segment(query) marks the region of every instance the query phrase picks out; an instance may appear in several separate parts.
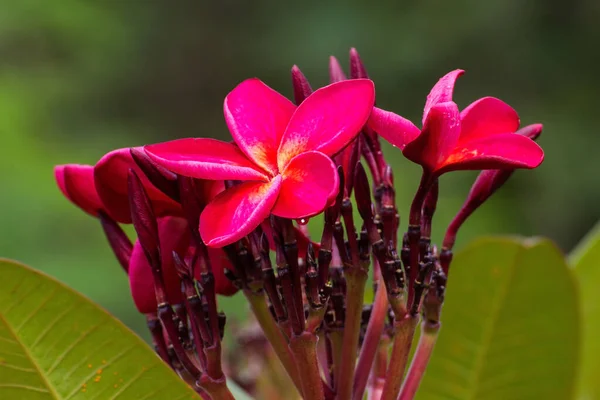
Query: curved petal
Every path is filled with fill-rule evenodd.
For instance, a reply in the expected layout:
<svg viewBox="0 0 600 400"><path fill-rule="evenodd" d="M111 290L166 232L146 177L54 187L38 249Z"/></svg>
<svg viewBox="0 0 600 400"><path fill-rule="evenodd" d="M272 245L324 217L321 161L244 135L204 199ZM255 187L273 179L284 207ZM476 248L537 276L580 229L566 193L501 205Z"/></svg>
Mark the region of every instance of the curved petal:
<svg viewBox="0 0 600 400"><path fill-rule="evenodd" d="M450 72L441 78L439 80L434 86L428 95L424 109L422 121L424 126L430 110L433 106L439 103L450 102L453 98L453 92L456 81L465 71L458 69Z"/></svg>
<svg viewBox="0 0 600 400"><path fill-rule="evenodd" d="M111 151L101 158L94 168L94 178L96 189L101 200L109 214L118 222L127 223L131 223L131 214L129 205L127 177L129 169L133 169L137 173L152 204L154 213L158 217L181 214L181 209L180 205L153 186L134 161L129 148L124 148Z"/></svg>
<svg viewBox="0 0 600 400"><path fill-rule="evenodd" d="M145 146L144 149L150 158L158 164L175 173L182 175L201 179L218 180L268 180L266 172L262 170L249 159L245 155L235 144L208 138L185 138L172 141Z"/></svg>
<svg viewBox="0 0 600 400"><path fill-rule="evenodd" d="M97 193L94 182L94 167L88 165L68 164L56 166L54 170L56 182L60 190L67 199L87 213L93 216L97 216L99 211L105 209Z"/></svg>
<svg viewBox="0 0 600 400"><path fill-rule="evenodd" d="M226 122L234 140L244 154L258 165L273 175L277 175L277 150L286 127L296 107L292 102L254 77L244 81L228 94L224 102L224 113Z"/></svg>
<svg viewBox="0 0 600 400"><path fill-rule="evenodd" d="M485 97L474 102L464 109L460 114L461 122L461 133L459 139L460 142L464 142L474 140L501 133L514 133L519 127L520 121L517 113L514 109L504 102L494 97Z"/></svg>
<svg viewBox="0 0 600 400"><path fill-rule="evenodd" d="M336 166L328 156L319 152L312 151L300 154L293 158L282 173L282 181L281 190L272 212L276 216L295 219L308 217L318 214L326 208L331 199L335 198L339 189L339 178Z"/></svg>
<svg viewBox="0 0 600 400"><path fill-rule="evenodd" d="M221 247L234 242L247 235L259 225L263 220L269 216L280 190L282 178L278 175L269 182L246 182L228 189L218 195L207 206L201 214L199 227L202 238L207 245L213 247Z"/></svg>
<svg viewBox="0 0 600 400"><path fill-rule="evenodd" d="M429 113L422 132L417 138L405 146L403 153L409 160L421 165L427 170L432 171L436 169L438 165L444 162L447 157L451 154L458 140L460 132L460 124L458 107L454 102L438 103L432 107Z"/></svg>
<svg viewBox="0 0 600 400"><path fill-rule="evenodd" d="M171 253L175 251L179 254L184 254L190 242L189 230L185 219L165 217L158 220L163 277L168 302L175 304L182 302L182 296L180 282ZM128 274L131 292L135 305L141 313L147 313L156 312L157 307L152 270L140 244L137 240L132 252Z"/></svg>
<svg viewBox="0 0 600 400"><path fill-rule="evenodd" d="M230 262L225 252L220 248L208 248L208 254L210 259L212 270L215 280L215 290L217 294L228 296L235 294L238 290L235 286L225 275L224 269L227 269L233 271L233 267ZM198 267L195 272L196 278L200 279L201 270Z"/></svg>
<svg viewBox="0 0 600 400"><path fill-rule="evenodd" d="M403 150L407 143L411 142L419 135L420 131L412 122L392 112L386 111L380 108L374 107L367 123L368 126L375 131L386 140L393 145Z"/></svg>
<svg viewBox="0 0 600 400"><path fill-rule="evenodd" d="M449 171L460 170L497 169L535 168L540 165L544 158L544 153L540 146L530 139L524 136L513 133L507 133L484 138L479 140L469 142L456 148L436 173L441 174Z"/></svg>
<svg viewBox="0 0 600 400"><path fill-rule="evenodd" d="M366 79L357 79L334 83L317 90L298 106L290 121L282 138L277 160L279 171L283 171L288 162L298 154L308 151L319 151L330 156L340 151L357 135L365 124L373 107L375 95L373 82Z"/></svg>

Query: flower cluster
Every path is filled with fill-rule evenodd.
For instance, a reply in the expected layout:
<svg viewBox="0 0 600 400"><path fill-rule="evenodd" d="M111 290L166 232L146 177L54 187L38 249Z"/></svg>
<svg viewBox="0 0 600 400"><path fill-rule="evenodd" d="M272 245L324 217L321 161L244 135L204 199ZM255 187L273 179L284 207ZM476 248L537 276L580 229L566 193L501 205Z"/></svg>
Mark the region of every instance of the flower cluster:
<svg viewBox="0 0 600 400"><path fill-rule="evenodd" d="M427 97L421 128L395 113L375 107L375 89L356 50L351 49L349 80L335 57L329 60L330 84L314 91L298 67L291 68L295 104L256 78L239 83L224 99L224 117L233 141L192 138L111 151L93 166L72 164L55 167L56 182L66 198L87 213L99 219L116 258L127 273L136 307L147 317L157 353L204 397L229 398L221 361L221 341L225 319L218 311L217 296L243 292L261 329L294 385L304 398L361 399L366 387L384 399L413 398L437 333L456 233L465 220L510 177L516 168L536 168L543 160L543 150L534 142L542 131L539 124L521 127L517 112L499 99L484 96L461 111L452 99L455 82L464 72L456 69L438 80ZM437 205L440 175L455 170L482 170L461 210L450 225L440 251L430 242L431 222ZM380 136L399 149L407 159L422 166L423 174L411 207L407 231L401 236L392 170L381 151ZM403 378L416 325L423 317L423 333L409 373ZM305 226L309 219L323 213L320 241L312 241ZM362 304L369 270L373 273L375 296L373 305ZM133 224L138 238L133 245L119 224ZM356 206L362 221L356 223L352 208ZM392 343L393 350L388 360L387 345Z"/></svg>

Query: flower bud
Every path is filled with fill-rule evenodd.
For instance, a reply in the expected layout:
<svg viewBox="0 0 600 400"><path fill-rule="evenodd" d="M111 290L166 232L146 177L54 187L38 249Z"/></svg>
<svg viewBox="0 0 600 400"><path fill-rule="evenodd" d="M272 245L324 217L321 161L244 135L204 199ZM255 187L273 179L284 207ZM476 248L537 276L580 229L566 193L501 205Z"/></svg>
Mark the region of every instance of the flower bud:
<svg viewBox="0 0 600 400"><path fill-rule="evenodd" d="M306 77L296 65L294 65L291 70L294 97L296 105L300 105L313 91Z"/></svg>

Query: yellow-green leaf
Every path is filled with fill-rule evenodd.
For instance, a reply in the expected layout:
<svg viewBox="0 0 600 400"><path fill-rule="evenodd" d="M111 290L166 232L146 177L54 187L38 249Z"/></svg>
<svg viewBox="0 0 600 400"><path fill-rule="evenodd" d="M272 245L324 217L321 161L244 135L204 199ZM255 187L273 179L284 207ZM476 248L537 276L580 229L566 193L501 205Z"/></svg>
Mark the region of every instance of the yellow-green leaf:
<svg viewBox="0 0 600 400"><path fill-rule="evenodd" d="M55 280L23 265L7 260L0 260L0 400L83 399L118 400L167 399L171 400L198 399L197 394L163 363L145 343L116 319L84 297Z"/></svg>
<svg viewBox="0 0 600 400"><path fill-rule="evenodd" d="M417 399L495 400L546 399L564 400L573 398L579 350L579 319L577 295L574 280L562 254L549 240L523 241L508 238L479 240L455 256L450 273L446 302L442 314L442 325L438 341L418 394Z"/></svg>
<svg viewBox="0 0 600 400"><path fill-rule="evenodd" d="M581 366L578 383L578 399L583 400L600 399L600 284L600 225L597 225L571 254L569 260L574 270L580 289L582 321L583 321L582 332Z"/></svg>

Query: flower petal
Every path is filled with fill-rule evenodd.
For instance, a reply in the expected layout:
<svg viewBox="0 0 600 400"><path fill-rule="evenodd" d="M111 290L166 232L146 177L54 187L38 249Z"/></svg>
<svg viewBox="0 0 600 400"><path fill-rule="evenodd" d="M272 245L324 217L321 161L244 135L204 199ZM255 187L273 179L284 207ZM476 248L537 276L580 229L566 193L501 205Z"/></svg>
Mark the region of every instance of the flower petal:
<svg viewBox="0 0 600 400"><path fill-rule="evenodd" d="M105 209L97 193L94 182L94 167L88 165L68 164L66 165L60 165L55 167L54 172L58 187L67 199L87 213L93 216L97 216L99 211Z"/></svg>
<svg viewBox="0 0 600 400"><path fill-rule="evenodd" d="M231 92L226 96L224 104L224 113L226 122L234 140L245 155L259 166L275 175L277 174L277 150L286 127L296 107L291 101L266 85L258 79L254 78L242 82Z"/></svg>
<svg viewBox="0 0 600 400"><path fill-rule="evenodd" d="M412 122L392 112L386 111L380 108L374 107L368 121L367 125L390 143L402 150L406 145L408 143L412 141L419 135L420 131Z"/></svg>
<svg viewBox="0 0 600 400"><path fill-rule="evenodd" d="M277 160L279 171L283 171L286 165L294 156L307 151L319 151L330 156L340 151L358 134L366 122L373 107L375 95L373 82L366 79L357 79L334 83L317 90L298 106L290 121L282 138Z"/></svg>
<svg viewBox="0 0 600 400"><path fill-rule="evenodd" d="M422 121L424 126L430 109L434 106L439 103L449 102L452 101L454 88L456 81L465 71L458 69L450 72L441 78L439 80L434 86L428 95L424 109L424 112Z"/></svg>
<svg viewBox="0 0 600 400"><path fill-rule="evenodd" d="M190 242L189 229L185 220L180 218L165 217L158 220L163 277L168 301L172 304L176 304L182 302L182 296L179 278L173 261L172 252L175 251L179 254L184 254ZM157 305L154 287L154 280L151 267L139 242L136 240L131 257L129 269L129 280L131 292L135 305L141 313L147 313L156 312Z"/></svg>
<svg viewBox="0 0 600 400"><path fill-rule="evenodd" d="M218 195L207 206L202 213L200 219L200 234L207 245L213 247L221 247L234 242L247 235L259 225L263 220L269 216L281 188L282 177L278 175L269 182L246 182L228 189Z"/></svg>
<svg viewBox="0 0 600 400"><path fill-rule="evenodd" d="M421 165L430 171L435 170L439 164L443 163L447 157L451 154L458 140L460 132L460 124L458 106L453 102L435 104L430 110L422 132L417 138L405 146L403 153L409 160Z"/></svg>
<svg viewBox="0 0 600 400"><path fill-rule="evenodd" d="M109 214L118 222L127 223L131 222L131 215L129 204L127 178L129 169L133 169L140 178L149 198L152 203L154 213L158 217L172 215L180 215L180 208L179 204L154 187L139 168L132 158L129 148L123 148L108 153L100 159L94 168L94 179L96 189L101 200Z"/></svg>
<svg viewBox="0 0 600 400"><path fill-rule="evenodd" d="M309 217L317 214L324 210L330 201L337 195L339 188L339 179L336 167L330 158L321 152L309 151L298 155L292 159L282 173L282 181L281 190L272 212L276 216L295 219Z"/></svg>
<svg viewBox="0 0 600 400"><path fill-rule="evenodd" d="M514 133L519 127L520 121L517 113L514 109L504 102L494 97L485 97L474 102L464 109L460 114L461 122L461 132L459 141L464 142L474 140L501 133Z"/></svg>
<svg viewBox="0 0 600 400"><path fill-rule="evenodd" d="M544 158L544 153L540 146L530 139L524 136L513 133L506 133L492 136L462 144L454 150L437 172L439 174L455 170L503 169L525 168L530 169L535 168L540 165Z"/></svg>
<svg viewBox="0 0 600 400"><path fill-rule="evenodd" d="M244 154L235 144L208 138L186 138L145 146L144 148L149 157L158 164L175 173L200 179L219 180L229 179L234 180L268 180L267 175L250 160Z"/></svg>

